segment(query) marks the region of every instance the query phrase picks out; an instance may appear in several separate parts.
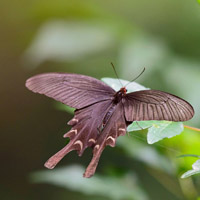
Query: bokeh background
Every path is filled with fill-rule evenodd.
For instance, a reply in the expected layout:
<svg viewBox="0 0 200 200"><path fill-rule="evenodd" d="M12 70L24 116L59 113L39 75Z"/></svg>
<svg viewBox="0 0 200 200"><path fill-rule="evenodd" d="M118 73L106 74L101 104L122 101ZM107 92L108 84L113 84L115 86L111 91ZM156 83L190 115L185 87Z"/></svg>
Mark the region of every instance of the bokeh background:
<svg viewBox="0 0 200 200"><path fill-rule="evenodd" d="M98 200L103 199L164 200L197 199L200 194L200 176L197 175L187 179L180 179L181 174L190 169L196 158L176 158L176 156L188 153L200 155L200 136L198 132L186 130L180 135L170 139L166 139L153 145L146 144L146 131L140 131L118 139L117 147L113 148L107 147L102 156L96 174L92 179L86 180L82 178L82 172L89 162L91 157L91 149L87 150L82 157L78 157L76 152L71 152L57 167L53 172L43 168L43 163L68 142L61 136L71 128L66 124L73 115L63 110L62 106L49 98L31 93L25 87L25 80L31 76L39 73L52 71L80 73L98 78L107 77L115 77L110 62L114 63L120 78L129 80L138 75L145 66L147 70L137 81L147 87L166 91L187 99L194 107L197 115L191 120L185 124L199 128L200 107L199 103L200 95L200 4L195 0L159 0L100 0L75 0L71 1L63 0L28 0L13 1L0 0L0 71L0 116L1 138L0 153L1 157L0 172L0 195L2 200L43 199L55 200L90 199Z"/></svg>

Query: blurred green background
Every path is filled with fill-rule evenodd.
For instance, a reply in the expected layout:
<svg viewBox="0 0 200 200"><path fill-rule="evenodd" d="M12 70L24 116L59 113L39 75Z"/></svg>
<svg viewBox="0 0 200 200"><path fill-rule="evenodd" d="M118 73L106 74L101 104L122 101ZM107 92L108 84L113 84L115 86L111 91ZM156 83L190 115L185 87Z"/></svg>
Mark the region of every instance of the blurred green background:
<svg viewBox="0 0 200 200"><path fill-rule="evenodd" d="M182 134L171 139L166 139L153 145L146 144L146 131L135 132L119 138L116 148L107 147L102 156L95 176L88 180L82 178L82 172L91 159L91 149L87 150L82 157L78 157L76 152L72 152L52 171L43 168L43 164L48 158L64 146L67 141L61 136L70 129L66 122L72 118L72 114L59 110L55 101L40 95L33 94L25 88L25 80L33 75L44 72L57 71L79 73L95 77L99 79L103 77L116 77L110 65L112 60L121 79L129 80L138 75L145 66L147 70L137 81L147 87L154 89L158 89L175 94L187 100L194 106L196 113L194 118L185 124L192 126L199 127L200 107L199 103L200 93L200 4L194 0L159 0L115 0L105 1L87 0L83 1L51 0L10 1L0 0L0 7L0 64L1 76L0 80L1 142L0 148L1 162L1 182L0 195L2 200L19 199L79 200L90 199L101 200L99 199L164 200L197 199L200 194L200 176L195 176L185 179L180 178L181 174L190 169L196 158L176 158L176 156L187 153L200 155L200 133L186 129ZM45 171L35 173L41 170Z"/></svg>

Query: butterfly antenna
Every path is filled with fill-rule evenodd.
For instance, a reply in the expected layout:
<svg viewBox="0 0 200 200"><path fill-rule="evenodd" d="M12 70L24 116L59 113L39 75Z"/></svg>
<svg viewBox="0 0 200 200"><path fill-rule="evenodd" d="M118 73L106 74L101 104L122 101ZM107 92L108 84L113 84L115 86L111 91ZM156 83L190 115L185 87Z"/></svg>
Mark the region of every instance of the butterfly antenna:
<svg viewBox="0 0 200 200"><path fill-rule="evenodd" d="M129 84L136 80L137 79L144 73L145 69L145 66L144 68L140 74L135 78L131 81L127 83L124 87L125 87Z"/></svg>
<svg viewBox="0 0 200 200"><path fill-rule="evenodd" d="M123 85L121 81L120 80L115 68L113 63L111 61L111 65L115 73L115 74L121 85L123 88Z"/></svg>

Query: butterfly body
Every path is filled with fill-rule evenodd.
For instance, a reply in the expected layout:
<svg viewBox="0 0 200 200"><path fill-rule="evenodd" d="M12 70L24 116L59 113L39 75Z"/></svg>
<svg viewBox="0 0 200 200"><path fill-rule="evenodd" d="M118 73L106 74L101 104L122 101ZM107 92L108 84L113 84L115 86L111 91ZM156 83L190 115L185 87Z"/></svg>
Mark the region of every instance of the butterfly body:
<svg viewBox="0 0 200 200"><path fill-rule="evenodd" d="M64 134L64 137L69 137L70 141L66 146L50 158L45 164L46 167L51 169L55 167L58 162L68 153L73 150L77 151L79 156L81 156L86 148L89 147L93 148L93 157L83 176L85 177L90 177L94 174L101 155L104 149L107 145L114 147L116 143L116 139L120 136L126 134L126 129L129 124L134 121L149 120L185 121L190 119L194 116L194 111L191 105L184 100L171 94L156 90L146 90L128 93L125 87L123 87L117 92L103 82L91 77L77 74L59 73L47 73L34 76L26 81L26 87L36 93L43 94L67 105L76 108L73 119L67 123L72 126L71 130Z"/></svg>
<svg viewBox="0 0 200 200"><path fill-rule="evenodd" d="M102 124L103 129L112 115L114 110L115 110L116 105L119 103L126 94L127 91L124 87L122 88L117 92L115 93L113 97L112 104L109 109L104 118Z"/></svg>
<svg viewBox="0 0 200 200"><path fill-rule="evenodd" d="M123 87L117 92L116 93L114 96L114 98L113 102L117 104L118 103L122 100L122 98L126 96L126 93L127 91L125 87Z"/></svg>
<svg viewBox="0 0 200 200"><path fill-rule="evenodd" d="M116 106L116 104L115 104L111 105L111 106L103 119L101 127L101 131L100 131L101 133L104 127L105 127L108 121L112 115L114 110Z"/></svg>

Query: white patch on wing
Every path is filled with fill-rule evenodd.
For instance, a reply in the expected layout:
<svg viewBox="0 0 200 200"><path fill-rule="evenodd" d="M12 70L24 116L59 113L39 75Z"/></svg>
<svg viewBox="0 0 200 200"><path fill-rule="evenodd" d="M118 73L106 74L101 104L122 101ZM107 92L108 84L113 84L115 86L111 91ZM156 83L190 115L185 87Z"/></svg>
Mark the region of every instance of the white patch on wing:
<svg viewBox="0 0 200 200"><path fill-rule="evenodd" d="M81 151L83 147L83 143L79 140L77 140L74 144L74 145L78 144L80 147L80 151Z"/></svg>
<svg viewBox="0 0 200 200"><path fill-rule="evenodd" d="M92 137L90 140L89 138L89 142L96 143L96 139L95 141Z"/></svg>
<svg viewBox="0 0 200 200"><path fill-rule="evenodd" d="M77 129L73 129L75 130L71 130L62 136L65 137L63 138L70 137L74 134L77 135Z"/></svg>

